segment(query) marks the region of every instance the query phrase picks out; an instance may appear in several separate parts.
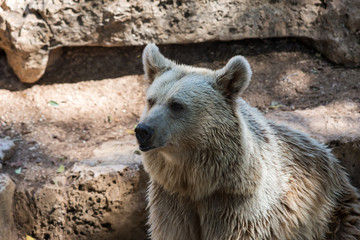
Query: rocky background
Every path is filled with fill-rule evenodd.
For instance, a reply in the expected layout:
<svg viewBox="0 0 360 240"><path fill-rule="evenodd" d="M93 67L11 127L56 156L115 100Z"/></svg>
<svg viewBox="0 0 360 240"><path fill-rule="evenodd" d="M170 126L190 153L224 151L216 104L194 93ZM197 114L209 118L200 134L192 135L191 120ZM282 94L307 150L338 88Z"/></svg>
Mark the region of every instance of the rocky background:
<svg viewBox="0 0 360 240"><path fill-rule="evenodd" d="M145 197L148 178L143 169L133 130L143 108L146 85L142 75L141 54L144 44L151 42L158 43L164 55L179 62L214 69L222 67L233 55L242 54L248 59L254 71L252 82L243 97L252 105L259 108L268 118L301 130L329 146L347 169L352 183L360 188L360 54L360 1L309 1L305 0L275 1L80 1L12 1L0 0L0 47L5 51L0 53L0 239L54 239L58 240L79 239L103 239L146 240L146 204Z"/></svg>

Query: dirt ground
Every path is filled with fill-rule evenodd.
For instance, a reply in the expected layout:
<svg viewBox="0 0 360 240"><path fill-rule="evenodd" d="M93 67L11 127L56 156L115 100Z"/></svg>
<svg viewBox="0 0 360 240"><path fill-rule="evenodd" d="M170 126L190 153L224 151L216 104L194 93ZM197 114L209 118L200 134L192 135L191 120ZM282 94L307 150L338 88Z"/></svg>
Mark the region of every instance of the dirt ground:
<svg viewBox="0 0 360 240"><path fill-rule="evenodd" d="M5 53L0 51L0 138L7 137L16 141L17 149L14 157L9 161L4 163L1 172L8 172L17 183L34 187L51 181L62 163L67 170L74 162L91 157L94 149L104 142L114 140L135 143L132 129L139 119L144 103L144 95L146 87L142 74L141 54L143 47L106 48L98 47L79 47L52 50L47 71L40 81L34 84L24 84L20 83L7 64ZM321 54L296 39L268 39L266 40L249 40L226 42L215 42L185 45L173 45L159 46L164 55L181 63L216 69L225 65L228 59L235 55L244 55L249 61L253 70L253 79L243 98L264 112L273 111L292 111L296 109L308 109L337 102L354 102L358 107L352 110L360 113L360 68L345 68L340 65L336 65L323 58ZM20 174L14 173L19 167L23 168Z"/></svg>
<svg viewBox="0 0 360 240"><path fill-rule="evenodd" d="M50 180L47 176L60 164L68 165L79 160L90 157L94 148L103 142L112 139L134 141L131 131L138 120L143 107L146 84L143 79L143 72L141 60L142 47L105 48L97 47L56 49L52 52L47 70L43 78L35 84L23 84L19 82L7 64L4 52L0 52L0 137L9 137L17 141L18 149L11 162L5 163L1 171L8 171L16 178L35 178L37 183ZM360 68L345 68L340 65L336 65L323 58L319 53L295 39L271 39L269 40L248 40L228 42L216 42L186 45L173 45L159 46L164 55L181 63L216 69L222 67L232 56L240 54L248 58L253 70L253 78L249 88L243 96L246 100L263 111L279 111L311 108L340 101L348 101L360 103ZM27 165L35 163L40 166L37 172L29 175ZM15 176L13 170L23 166L23 173Z"/></svg>

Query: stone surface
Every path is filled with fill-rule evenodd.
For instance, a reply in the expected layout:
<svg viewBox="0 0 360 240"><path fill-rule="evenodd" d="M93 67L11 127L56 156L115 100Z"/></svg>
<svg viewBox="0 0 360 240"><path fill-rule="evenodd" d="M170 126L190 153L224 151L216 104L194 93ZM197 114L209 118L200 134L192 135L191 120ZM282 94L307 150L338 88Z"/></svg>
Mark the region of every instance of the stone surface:
<svg viewBox="0 0 360 240"><path fill-rule="evenodd" d="M5 174L0 174L0 239L13 240L17 240L17 235L14 222L13 215L13 198L14 194L15 186L14 182Z"/></svg>
<svg viewBox="0 0 360 240"><path fill-rule="evenodd" d="M267 113L266 116L267 117L275 122L281 123L306 133L310 136L324 143L328 143L333 141L352 142L360 139L360 104L358 103L344 101L346 102L335 102L325 106L321 106L310 109L290 111L275 111Z"/></svg>
<svg viewBox="0 0 360 240"><path fill-rule="evenodd" d="M37 239L54 239L58 240L75 239L100 239L104 240L121 239L127 240L138 239L146 239L146 230L145 226L146 220L146 205L145 196L146 192L147 176L140 163L140 156L133 153L137 146L114 142L106 142L95 153L94 157L77 163L68 171L53 178L52 182L36 189L17 189L15 196L15 215L17 224L23 232L30 233Z"/></svg>
<svg viewBox="0 0 360 240"><path fill-rule="evenodd" d="M349 175L349 177L353 185L360 189L360 138L350 142L347 142L339 140L335 140L330 142L329 145L333 152L338 158L342 163L342 165L346 168Z"/></svg>
<svg viewBox="0 0 360 240"><path fill-rule="evenodd" d="M306 133L310 136L328 145L336 156L341 162L349 174L350 179L353 185L360 189L360 110L360 104L352 102L339 102L324 106L320 106L312 109L300 110L296 110L291 112L281 111L269 112L266 116L275 122L286 125Z"/></svg>
<svg viewBox="0 0 360 240"><path fill-rule="evenodd" d="M332 61L353 66L360 66L360 2L356 0L310 1L311 0L273 1L236 1L232 0L214 1L197 1L193 0L183 1L119 1L107 0L100 2L96 1L76 0L33 1L27 0L22 1L0 0L0 47L5 50L9 63L21 81L26 82L35 82L41 77L47 66L49 51L53 49L65 46L118 46L141 45L150 42L161 44L200 42L219 40L235 40L251 38L298 37L307 40Z"/></svg>
<svg viewBox="0 0 360 240"><path fill-rule="evenodd" d="M2 138L0 138L0 163L5 161L11 158L13 155L15 151L16 146L13 141L8 139Z"/></svg>

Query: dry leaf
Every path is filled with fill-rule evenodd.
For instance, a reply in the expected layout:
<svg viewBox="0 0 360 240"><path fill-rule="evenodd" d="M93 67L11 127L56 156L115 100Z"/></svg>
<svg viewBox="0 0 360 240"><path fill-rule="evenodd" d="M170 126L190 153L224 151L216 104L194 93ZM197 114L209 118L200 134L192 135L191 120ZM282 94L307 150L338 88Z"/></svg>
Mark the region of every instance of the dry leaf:
<svg viewBox="0 0 360 240"><path fill-rule="evenodd" d="M16 174L21 174L22 168L21 167L17 169L15 171Z"/></svg>
<svg viewBox="0 0 360 240"><path fill-rule="evenodd" d="M55 101L51 100L51 102L50 100L48 104L55 107L58 107L60 105Z"/></svg>
<svg viewBox="0 0 360 240"><path fill-rule="evenodd" d="M58 169L57 172L58 173L63 173L65 170L65 168L63 164L61 164Z"/></svg>
<svg viewBox="0 0 360 240"><path fill-rule="evenodd" d="M133 129L126 129L125 131L129 134L134 135L135 133Z"/></svg>
<svg viewBox="0 0 360 240"><path fill-rule="evenodd" d="M26 240L35 240L35 239L28 235L26 235Z"/></svg>

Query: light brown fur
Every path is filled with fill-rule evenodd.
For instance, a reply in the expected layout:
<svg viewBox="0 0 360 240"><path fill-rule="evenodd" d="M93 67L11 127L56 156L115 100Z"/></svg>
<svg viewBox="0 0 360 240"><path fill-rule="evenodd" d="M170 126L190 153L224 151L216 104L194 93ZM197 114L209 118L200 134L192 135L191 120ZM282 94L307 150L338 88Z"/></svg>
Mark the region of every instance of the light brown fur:
<svg viewBox="0 0 360 240"><path fill-rule="evenodd" d="M143 153L144 166L150 177L148 196L150 235L153 240L212 240L229 239L233 240L248 239L343 239L351 240L360 239L360 198L358 192L349 182L347 175L337 160L325 146L297 131L275 124L264 118L262 114L238 97L248 86L251 76L250 66L243 57L233 57L223 69L215 71L176 64L162 56L155 45L151 44L145 48L143 56L145 75L151 84L147 92L148 102L140 121L155 130L149 144L153 149Z"/></svg>

